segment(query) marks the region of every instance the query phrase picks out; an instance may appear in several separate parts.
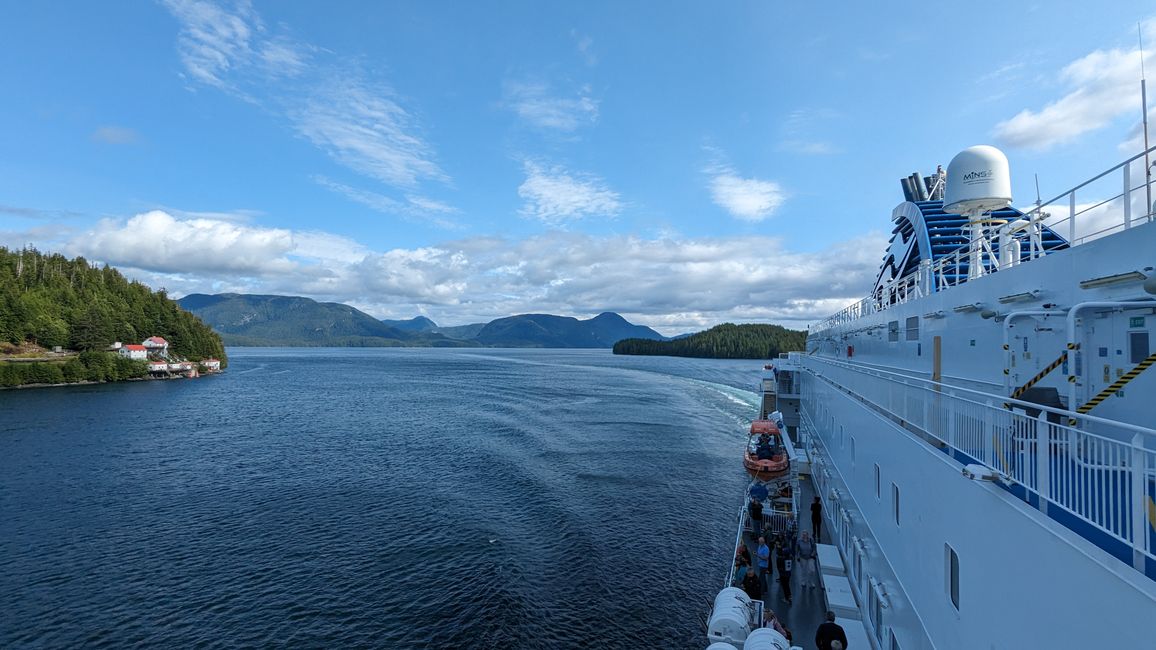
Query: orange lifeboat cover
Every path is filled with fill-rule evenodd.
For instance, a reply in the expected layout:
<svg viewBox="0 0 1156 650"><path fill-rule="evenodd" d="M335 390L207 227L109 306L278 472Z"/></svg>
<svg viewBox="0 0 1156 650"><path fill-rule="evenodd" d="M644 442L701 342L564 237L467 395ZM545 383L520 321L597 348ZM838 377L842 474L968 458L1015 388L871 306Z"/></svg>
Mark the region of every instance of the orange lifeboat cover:
<svg viewBox="0 0 1156 650"><path fill-rule="evenodd" d="M756 420L751 423L750 434L778 434L780 433L776 425L771 420Z"/></svg>

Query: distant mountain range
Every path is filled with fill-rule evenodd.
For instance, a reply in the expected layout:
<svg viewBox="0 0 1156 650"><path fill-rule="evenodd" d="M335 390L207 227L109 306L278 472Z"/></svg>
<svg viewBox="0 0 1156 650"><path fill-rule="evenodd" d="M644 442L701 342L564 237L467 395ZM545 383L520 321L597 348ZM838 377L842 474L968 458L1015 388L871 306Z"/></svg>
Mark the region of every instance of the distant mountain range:
<svg viewBox="0 0 1156 650"><path fill-rule="evenodd" d="M191 294L177 301L181 307L191 312L219 333L226 345L247 346L461 346L462 342L438 334L412 329L401 329L382 322L350 306L337 303L320 303L307 298L269 295L225 294L211 295Z"/></svg>
<svg viewBox="0 0 1156 650"><path fill-rule="evenodd" d="M484 326L475 337L481 344L498 347L548 347L593 348L612 347L619 339L634 338L664 340L662 336L648 327L632 324L616 313L605 312L593 318L585 320L552 315L536 314L513 316L492 321Z"/></svg>
<svg viewBox="0 0 1156 650"><path fill-rule="evenodd" d="M441 328L431 319L420 316L407 320L378 320L350 306L337 303L321 303L301 297L237 294L191 294L177 301L182 307L196 315L220 334L226 345L247 346L331 346L492 347L608 348L619 340L628 338L665 340L662 336L650 328L630 323L617 314L608 311L588 320L553 315L533 314L506 317L489 322Z"/></svg>

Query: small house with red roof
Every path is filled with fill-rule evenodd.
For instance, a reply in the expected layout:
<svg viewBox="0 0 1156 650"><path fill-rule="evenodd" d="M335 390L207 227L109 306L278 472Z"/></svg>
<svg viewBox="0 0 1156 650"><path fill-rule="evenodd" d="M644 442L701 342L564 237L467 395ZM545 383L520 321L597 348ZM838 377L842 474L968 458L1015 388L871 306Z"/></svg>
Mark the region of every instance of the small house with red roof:
<svg viewBox="0 0 1156 650"><path fill-rule="evenodd" d="M126 345L122 345L117 351L120 356L135 360L147 360L148 349L143 345L138 345L128 344Z"/></svg>
<svg viewBox="0 0 1156 650"><path fill-rule="evenodd" d="M141 343L148 351L152 352L167 353L169 343L164 338L157 336L152 336Z"/></svg>

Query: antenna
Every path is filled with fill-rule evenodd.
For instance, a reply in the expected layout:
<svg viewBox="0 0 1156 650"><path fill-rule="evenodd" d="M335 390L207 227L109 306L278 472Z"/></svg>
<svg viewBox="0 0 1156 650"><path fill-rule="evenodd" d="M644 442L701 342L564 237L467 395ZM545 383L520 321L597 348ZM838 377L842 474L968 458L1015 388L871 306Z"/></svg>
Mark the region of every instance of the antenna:
<svg viewBox="0 0 1156 650"><path fill-rule="evenodd" d="M1151 165L1148 152L1149 148L1147 104L1146 91L1146 76L1144 62L1144 54L1141 25L1138 21L1138 35L1141 69L1142 76L1141 81L1142 107L1144 142L1144 151L1146 203L1145 207L1150 222L1152 220L1154 207L1152 202L1151 181Z"/></svg>

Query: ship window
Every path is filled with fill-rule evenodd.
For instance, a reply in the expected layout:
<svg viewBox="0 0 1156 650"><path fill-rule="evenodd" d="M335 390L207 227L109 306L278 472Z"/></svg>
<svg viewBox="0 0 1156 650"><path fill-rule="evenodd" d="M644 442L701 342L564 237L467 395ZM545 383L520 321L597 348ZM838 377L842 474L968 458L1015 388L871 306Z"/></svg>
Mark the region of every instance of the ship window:
<svg viewBox="0 0 1156 650"><path fill-rule="evenodd" d="M1149 355L1149 337L1148 332L1129 332L1130 344L1130 362L1136 364L1143 362Z"/></svg>
<svg viewBox="0 0 1156 650"><path fill-rule="evenodd" d="M914 316L906 319L906 341L915 341L919 340L919 316Z"/></svg>
<svg viewBox="0 0 1156 650"><path fill-rule="evenodd" d="M896 319L896 321L890 321L888 324L888 340L891 342L897 342L899 339L899 323Z"/></svg>
<svg viewBox="0 0 1156 650"><path fill-rule="evenodd" d="M853 467L854 466L855 460L855 440L854 436L850 436L850 456Z"/></svg>
<svg viewBox="0 0 1156 650"><path fill-rule="evenodd" d="M881 490L880 469L879 465L875 463L874 468L874 480L875 496L878 501L881 496Z"/></svg>
<svg viewBox="0 0 1156 650"><path fill-rule="evenodd" d="M945 544L946 575L947 591L954 609L959 610L960 604L960 579L959 558L955 551L947 544Z"/></svg>
<svg viewBox="0 0 1156 650"><path fill-rule="evenodd" d="M892 482L893 510L893 514L896 525L900 525L900 492L898 486Z"/></svg>

